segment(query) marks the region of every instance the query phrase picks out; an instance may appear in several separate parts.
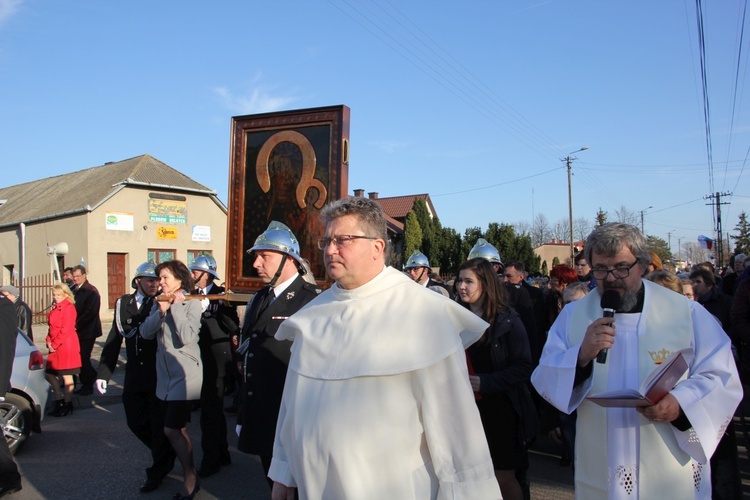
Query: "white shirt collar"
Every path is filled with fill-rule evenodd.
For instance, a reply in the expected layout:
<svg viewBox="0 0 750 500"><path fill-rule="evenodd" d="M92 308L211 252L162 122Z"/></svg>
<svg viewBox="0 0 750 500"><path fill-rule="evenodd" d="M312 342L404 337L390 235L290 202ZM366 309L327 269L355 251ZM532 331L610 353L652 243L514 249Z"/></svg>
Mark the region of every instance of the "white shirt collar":
<svg viewBox="0 0 750 500"><path fill-rule="evenodd" d="M282 293L286 290L299 275L299 273L295 273L292 277L282 283L278 284L273 287L275 297L280 297Z"/></svg>

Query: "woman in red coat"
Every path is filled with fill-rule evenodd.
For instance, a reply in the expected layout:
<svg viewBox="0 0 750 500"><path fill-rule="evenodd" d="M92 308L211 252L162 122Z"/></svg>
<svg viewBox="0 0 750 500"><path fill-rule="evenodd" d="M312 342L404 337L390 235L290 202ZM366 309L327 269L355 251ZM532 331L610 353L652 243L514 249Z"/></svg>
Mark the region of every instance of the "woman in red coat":
<svg viewBox="0 0 750 500"><path fill-rule="evenodd" d="M56 405L50 414L57 417L67 415L72 412L73 406L71 402L74 383L73 375L80 373L81 363L79 340L75 327L77 314L74 304L75 298L67 285L58 283L53 288L53 293L55 305L48 315L49 332L46 338L46 343L49 353L47 358L46 377L52 388L56 401ZM62 392L59 377L62 377L64 388L64 397Z"/></svg>

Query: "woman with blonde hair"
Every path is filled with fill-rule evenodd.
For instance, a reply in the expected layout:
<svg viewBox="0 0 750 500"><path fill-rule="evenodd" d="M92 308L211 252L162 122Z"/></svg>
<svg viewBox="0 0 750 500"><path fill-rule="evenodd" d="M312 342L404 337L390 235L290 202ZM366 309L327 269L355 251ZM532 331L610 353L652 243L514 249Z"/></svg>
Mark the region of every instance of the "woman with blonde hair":
<svg viewBox="0 0 750 500"><path fill-rule="evenodd" d="M56 417L66 416L74 410L71 402L74 385L73 375L80 373L81 366L80 347L75 325L77 316L74 297L69 287L65 284L57 283L53 288L54 305L48 316L49 331L45 341L49 351L45 376L51 387L56 400L55 406L49 414ZM63 379L64 395L61 389L59 376Z"/></svg>
<svg viewBox="0 0 750 500"><path fill-rule="evenodd" d="M684 295L683 285L680 279L674 274L668 271L662 270L657 270L649 273L646 277L646 279L680 294Z"/></svg>

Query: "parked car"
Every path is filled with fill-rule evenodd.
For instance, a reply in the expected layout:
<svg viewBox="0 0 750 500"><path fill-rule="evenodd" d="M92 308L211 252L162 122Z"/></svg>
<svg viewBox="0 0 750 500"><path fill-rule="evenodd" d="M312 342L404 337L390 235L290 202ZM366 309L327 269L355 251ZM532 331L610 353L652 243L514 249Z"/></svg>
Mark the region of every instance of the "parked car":
<svg viewBox="0 0 750 500"><path fill-rule="evenodd" d="M0 420L5 438L12 454L16 453L28 438L32 431L40 433L49 394L49 385L45 378L45 363L44 356L29 338L19 330L17 335L15 356L11 378L11 389L5 396L5 400L0 403Z"/></svg>

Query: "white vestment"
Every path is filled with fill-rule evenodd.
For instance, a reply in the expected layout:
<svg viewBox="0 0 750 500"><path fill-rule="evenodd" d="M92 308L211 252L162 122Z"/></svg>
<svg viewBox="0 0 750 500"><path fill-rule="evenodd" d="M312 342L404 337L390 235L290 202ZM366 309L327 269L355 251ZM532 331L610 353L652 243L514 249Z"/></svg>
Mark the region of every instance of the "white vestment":
<svg viewBox="0 0 750 500"><path fill-rule="evenodd" d="M482 335L488 324L460 305L419 285L392 268L387 268L374 279L353 291L332 286L283 323L276 334L277 340L294 339L279 417L269 478L286 485L298 487L301 499L497 499L501 497L482 426L469 382L464 349Z"/></svg>
<svg viewBox="0 0 750 500"><path fill-rule="evenodd" d="M658 285L644 280L645 294L642 314L615 314L616 337L605 364L593 363L593 375L574 388L578 352L588 325L603 315L599 305L601 294L593 293L565 307L550 330L539 365L532 375L532 382L541 396L566 414L578 408L575 465L577 498L712 498L708 462L741 400L742 392L728 338L715 318L699 304ZM584 398L589 394L627 388L638 390L646 375L671 353L689 346L695 351L687 374L671 392L692 425L687 431L680 431L670 423L653 423L637 413L634 408L602 408Z"/></svg>

